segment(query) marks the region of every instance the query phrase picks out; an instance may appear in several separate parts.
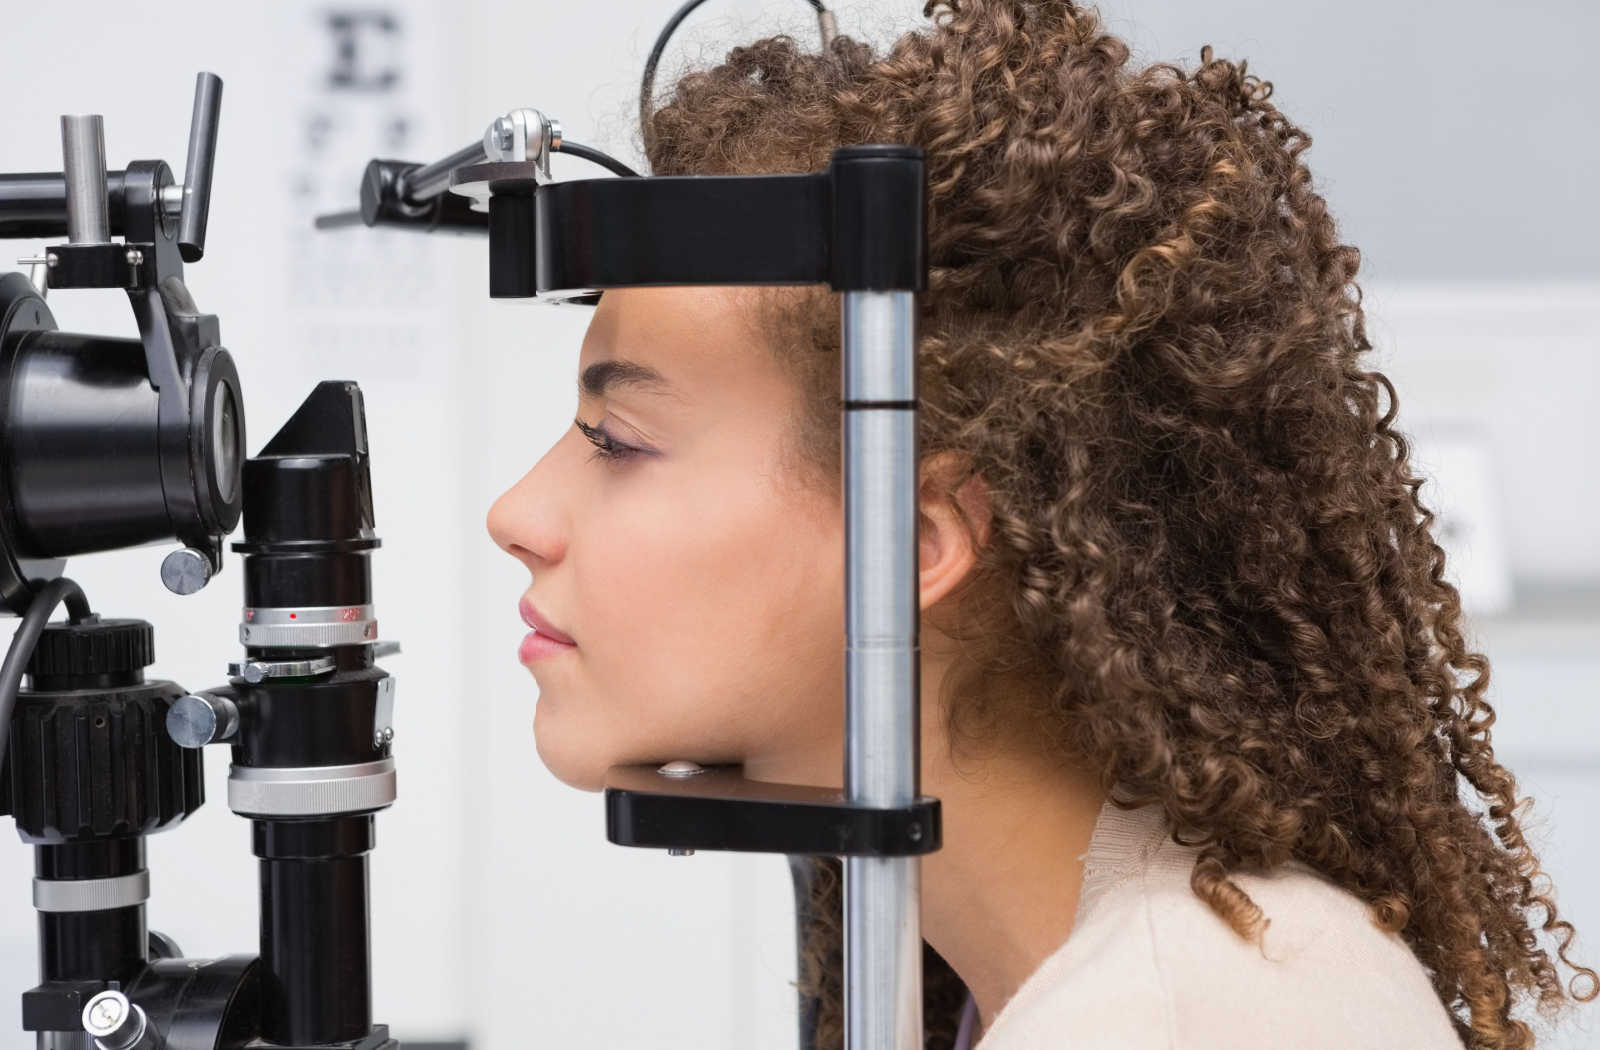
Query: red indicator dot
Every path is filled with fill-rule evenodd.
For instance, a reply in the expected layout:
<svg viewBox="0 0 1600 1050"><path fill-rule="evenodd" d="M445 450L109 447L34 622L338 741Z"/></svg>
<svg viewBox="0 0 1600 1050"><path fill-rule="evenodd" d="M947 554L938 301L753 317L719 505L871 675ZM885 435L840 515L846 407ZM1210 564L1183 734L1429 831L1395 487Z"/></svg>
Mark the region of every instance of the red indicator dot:
<svg viewBox="0 0 1600 1050"><path fill-rule="evenodd" d="M290 618L293 619L297 618L297 614L291 612L290 614Z"/></svg>

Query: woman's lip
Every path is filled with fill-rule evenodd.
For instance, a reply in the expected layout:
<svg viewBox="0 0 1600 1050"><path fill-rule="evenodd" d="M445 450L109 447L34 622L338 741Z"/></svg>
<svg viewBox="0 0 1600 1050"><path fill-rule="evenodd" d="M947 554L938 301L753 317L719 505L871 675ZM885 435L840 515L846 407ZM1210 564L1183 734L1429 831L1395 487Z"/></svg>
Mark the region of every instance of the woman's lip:
<svg viewBox="0 0 1600 1050"><path fill-rule="evenodd" d="M525 665L539 659L575 650L576 646L552 640L537 629L528 633L520 644L518 652L519 661Z"/></svg>
<svg viewBox="0 0 1600 1050"><path fill-rule="evenodd" d="M557 629L540 615L537 609L525 595L519 602L519 611L524 622L528 626L533 628L547 639L568 645L575 645L574 639Z"/></svg>

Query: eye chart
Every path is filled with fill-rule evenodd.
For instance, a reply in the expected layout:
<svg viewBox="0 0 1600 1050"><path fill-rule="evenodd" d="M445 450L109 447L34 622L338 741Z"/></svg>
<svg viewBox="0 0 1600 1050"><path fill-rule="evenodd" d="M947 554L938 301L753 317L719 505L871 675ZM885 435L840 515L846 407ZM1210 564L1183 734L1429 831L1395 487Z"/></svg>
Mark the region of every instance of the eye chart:
<svg viewBox="0 0 1600 1050"><path fill-rule="evenodd" d="M286 285L295 290L297 351L307 360L333 363L363 383L433 382L448 355L455 287L449 267L451 238L383 228L314 229L312 216L356 210L361 176L369 159L380 158L430 162L458 147L474 133L466 127L450 135L442 133L447 57L436 5L410 2L364 5L289 4L277 15L281 54L288 58L279 126L286 169L283 185L290 196Z"/></svg>

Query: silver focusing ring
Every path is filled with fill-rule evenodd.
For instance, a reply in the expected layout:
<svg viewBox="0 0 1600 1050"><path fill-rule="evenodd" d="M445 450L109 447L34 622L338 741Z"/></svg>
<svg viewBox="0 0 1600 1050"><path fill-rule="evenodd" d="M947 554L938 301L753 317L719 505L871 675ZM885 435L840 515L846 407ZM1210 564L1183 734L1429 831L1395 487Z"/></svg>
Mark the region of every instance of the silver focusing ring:
<svg viewBox="0 0 1600 1050"><path fill-rule="evenodd" d="M383 808L393 803L397 796L394 758L387 758L375 762L337 766L309 767L252 767L232 765L228 786L228 805L236 814L248 816L317 816L364 812Z"/></svg>
<svg viewBox="0 0 1600 1050"><path fill-rule="evenodd" d="M54 913L100 911L126 907L145 903L150 895L149 870L142 870L128 875L109 878L77 880L54 880L35 878L33 884L34 907L37 911Z"/></svg>
<svg viewBox="0 0 1600 1050"><path fill-rule="evenodd" d="M244 607L239 637L242 644L253 647L324 647L367 643L377 640L378 628L374 605L368 604L356 606L295 607Z"/></svg>
<svg viewBox="0 0 1600 1050"><path fill-rule="evenodd" d="M335 624L368 621L376 618L375 607L370 604L356 606L294 607L244 607L241 620L247 625L317 624Z"/></svg>
<svg viewBox="0 0 1600 1050"><path fill-rule="evenodd" d="M327 647L340 645L363 644L377 640L379 628L375 619L363 622L331 624L279 625L240 624L240 643L252 647Z"/></svg>

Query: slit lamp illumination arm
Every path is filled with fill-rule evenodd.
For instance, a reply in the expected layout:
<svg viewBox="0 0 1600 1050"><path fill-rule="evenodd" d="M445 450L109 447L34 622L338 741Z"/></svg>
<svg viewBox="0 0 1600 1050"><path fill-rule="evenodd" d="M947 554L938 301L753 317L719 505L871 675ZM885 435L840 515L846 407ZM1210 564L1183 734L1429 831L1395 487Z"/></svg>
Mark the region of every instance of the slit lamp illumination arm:
<svg viewBox="0 0 1600 1050"><path fill-rule="evenodd" d="M551 181L550 160L553 153L563 153L595 163L621 177L639 177L632 169L599 150L564 138L559 122L533 109L518 109L493 120L480 142L475 142L439 160L424 164L376 158L368 163L361 180L358 209L316 217L315 224L320 230L359 226L393 226L427 232L486 234L489 228L487 204L450 192L453 172L489 163L532 164L538 181Z"/></svg>

